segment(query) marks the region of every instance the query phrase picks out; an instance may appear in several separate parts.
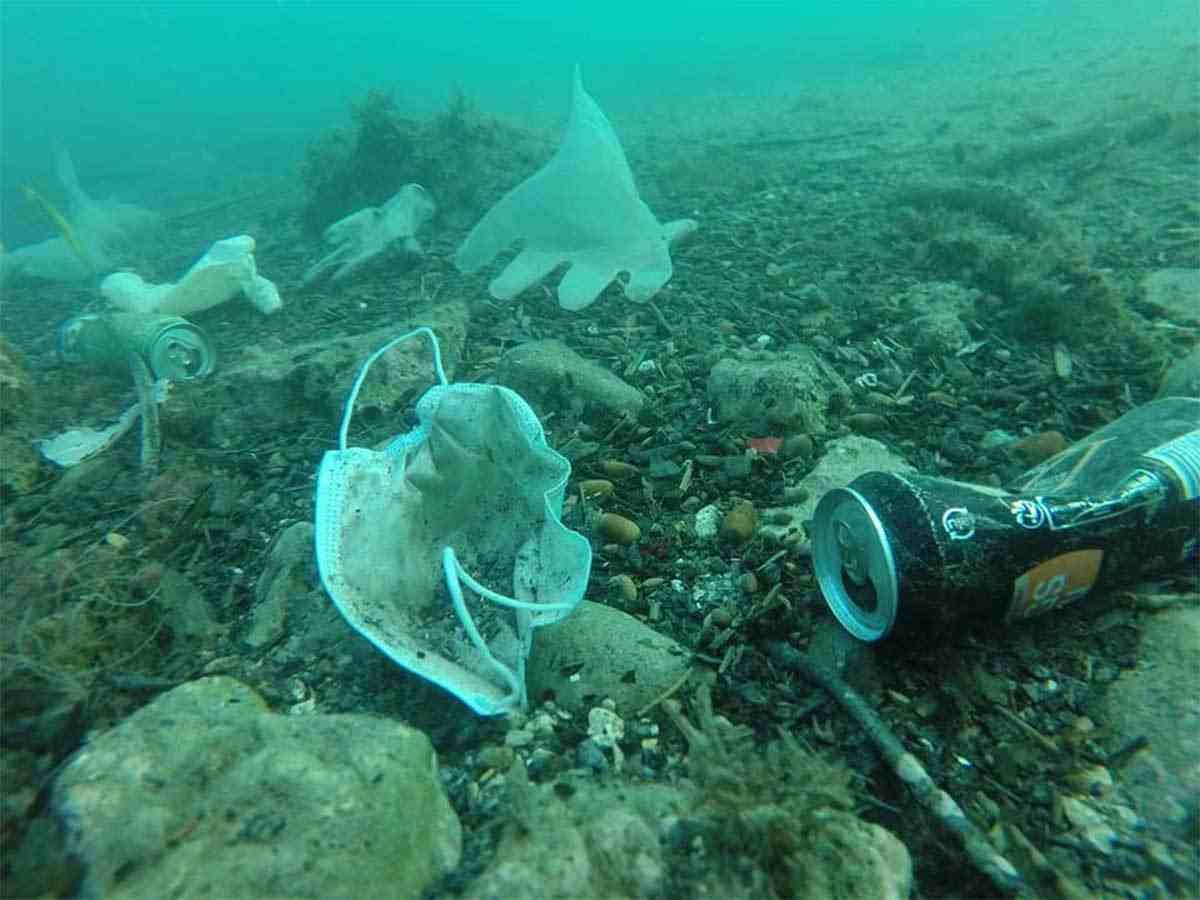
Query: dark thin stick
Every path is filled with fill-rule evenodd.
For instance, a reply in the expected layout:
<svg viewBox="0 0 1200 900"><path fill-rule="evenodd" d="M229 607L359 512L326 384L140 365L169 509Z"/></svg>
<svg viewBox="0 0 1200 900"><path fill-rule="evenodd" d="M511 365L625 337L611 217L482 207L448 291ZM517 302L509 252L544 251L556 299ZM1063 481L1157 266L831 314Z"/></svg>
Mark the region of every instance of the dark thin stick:
<svg viewBox="0 0 1200 900"><path fill-rule="evenodd" d="M659 327L670 336L674 336L674 330L664 315L655 303L651 300L646 303L653 313Z"/></svg>
<svg viewBox="0 0 1200 900"><path fill-rule="evenodd" d="M278 192L272 189L250 193L218 201L202 207L175 213L167 217L165 221L172 224L198 217L217 213L240 204L261 199Z"/></svg>
<svg viewBox="0 0 1200 900"><path fill-rule="evenodd" d="M1111 768L1120 768L1138 752L1150 745L1149 739L1144 735L1139 735L1115 750L1106 759L1104 764Z"/></svg>
<svg viewBox="0 0 1200 900"><path fill-rule="evenodd" d="M937 786L918 759L906 750L899 740L862 697L834 674L819 666L787 644L774 642L769 648L771 658L782 667L799 672L806 680L820 687L836 700L857 724L864 730L886 762L926 809L957 837L971 862L999 890L1006 894L1016 894L1026 890L1026 885L1021 875L990 843L982 831L972 823L951 796Z"/></svg>

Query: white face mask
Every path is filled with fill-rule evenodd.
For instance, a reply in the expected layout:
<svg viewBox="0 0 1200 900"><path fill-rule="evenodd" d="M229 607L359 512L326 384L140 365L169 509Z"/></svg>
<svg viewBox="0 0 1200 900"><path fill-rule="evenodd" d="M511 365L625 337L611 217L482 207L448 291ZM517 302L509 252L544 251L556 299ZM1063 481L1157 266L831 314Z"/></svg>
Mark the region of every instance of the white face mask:
<svg viewBox="0 0 1200 900"><path fill-rule="evenodd" d="M571 464L547 445L539 419L517 392L496 385L447 383L433 331L421 327L386 344L366 360L347 401L337 450L326 453L319 470L316 501L316 557L323 585L344 618L393 661L458 696L478 714L499 714L525 705L524 665L531 646L533 628L559 621L575 609L587 588L592 550L586 537L565 527L559 518ZM417 402L418 428L397 437L382 451L345 447L354 402L370 365L392 346L420 334L432 342L437 383ZM485 586L511 584L511 597Z"/></svg>

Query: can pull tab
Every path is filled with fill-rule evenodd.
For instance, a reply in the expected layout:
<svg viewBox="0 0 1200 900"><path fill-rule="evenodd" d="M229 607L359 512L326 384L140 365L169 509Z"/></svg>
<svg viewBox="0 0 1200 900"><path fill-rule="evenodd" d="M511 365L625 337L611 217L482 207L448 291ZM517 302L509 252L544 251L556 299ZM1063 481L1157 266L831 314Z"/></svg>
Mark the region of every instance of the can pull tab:
<svg viewBox="0 0 1200 900"><path fill-rule="evenodd" d="M835 526L835 537L840 553L840 559L844 576L857 587L865 586L869 578L868 568L862 544L856 537L850 524L844 520L839 520Z"/></svg>
<svg viewBox="0 0 1200 900"><path fill-rule="evenodd" d="M171 340L162 353L162 359L165 364L164 368L174 377L182 379L193 379L200 375L206 364L206 357L202 350L193 344L178 340Z"/></svg>

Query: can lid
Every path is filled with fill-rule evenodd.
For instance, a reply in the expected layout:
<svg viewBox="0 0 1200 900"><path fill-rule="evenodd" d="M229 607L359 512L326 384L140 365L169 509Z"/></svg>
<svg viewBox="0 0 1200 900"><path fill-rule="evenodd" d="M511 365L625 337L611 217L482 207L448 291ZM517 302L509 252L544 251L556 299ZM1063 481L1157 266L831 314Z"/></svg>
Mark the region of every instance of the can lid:
<svg viewBox="0 0 1200 900"><path fill-rule="evenodd" d="M877 641L889 633L895 622L899 600L899 582L891 545L880 519L866 498L856 490L848 487L834 489L823 496L817 505L814 516L812 547L815 573L824 598L839 622L853 635L863 641Z"/></svg>
<svg viewBox="0 0 1200 900"><path fill-rule="evenodd" d="M156 379L166 378L173 381L186 381L202 379L212 372L215 364L215 354L208 338L197 326L181 318L168 324L160 330L148 348L147 362L151 371Z"/></svg>

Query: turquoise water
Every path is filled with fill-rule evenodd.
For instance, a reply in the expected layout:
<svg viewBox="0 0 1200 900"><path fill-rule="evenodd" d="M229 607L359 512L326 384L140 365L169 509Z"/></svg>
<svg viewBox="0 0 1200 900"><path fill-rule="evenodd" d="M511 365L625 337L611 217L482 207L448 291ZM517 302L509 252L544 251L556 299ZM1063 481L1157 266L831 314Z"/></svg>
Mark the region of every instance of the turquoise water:
<svg viewBox="0 0 1200 900"><path fill-rule="evenodd" d="M140 170L151 183L198 164L195 153L224 160L232 150L248 167L287 168L317 131L345 119L347 103L373 86L393 89L404 108L419 116L438 109L454 86L460 86L485 109L554 127L564 114L570 66L582 63L588 85L614 117L631 104L723 88L771 90L829 77L902 77L906 65L967 66L974 54L1002 49L1016 57L1052 42L1064 52L1105 38L1132 40L1138 31L1159 31L1187 15L1192 3L1144 0L1119 13L1112 2L1050 2L1046 0L813 3L442 3L192 2L33 3L10 0L0 5L2 36L2 196L5 244L27 239L17 184L54 184L51 147L67 146L90 186L130 196Z"/></svg>

